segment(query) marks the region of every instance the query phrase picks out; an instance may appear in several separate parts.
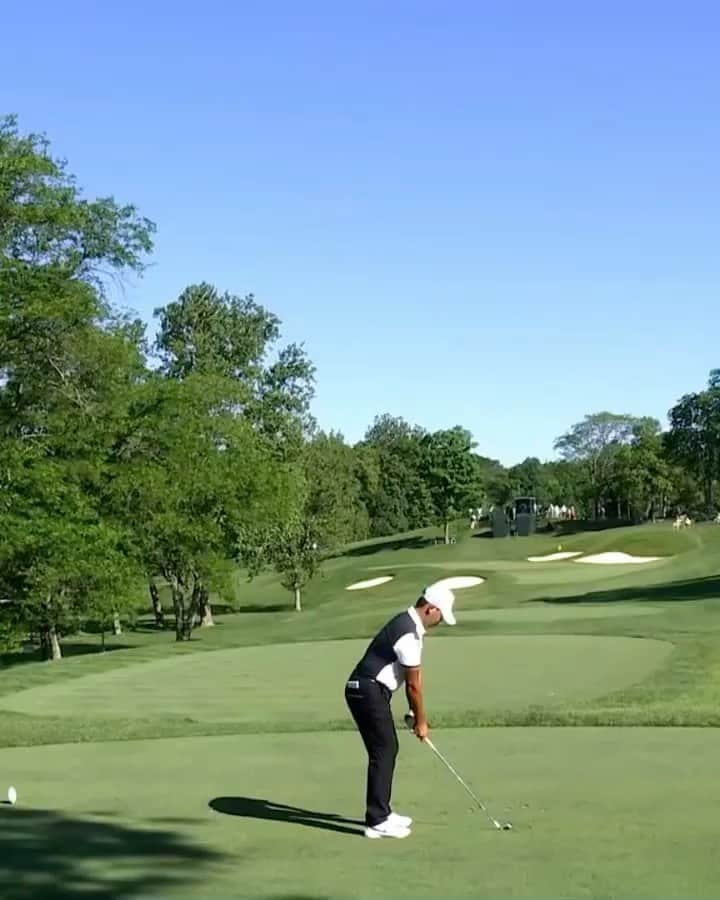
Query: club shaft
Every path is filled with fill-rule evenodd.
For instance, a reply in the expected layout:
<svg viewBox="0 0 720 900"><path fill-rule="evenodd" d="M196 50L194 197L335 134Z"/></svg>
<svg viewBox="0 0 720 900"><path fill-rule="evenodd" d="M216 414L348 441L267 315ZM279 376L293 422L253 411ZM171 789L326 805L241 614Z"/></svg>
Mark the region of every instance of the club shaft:
<svg viewBox="0 0 720 900"><path fill-rule="evenodd" d="M486 814L497 827L499 823L493 818L484 805L474 793L459 774L428 737L424 741L428 745L454 776L476 803Z"/></svg>

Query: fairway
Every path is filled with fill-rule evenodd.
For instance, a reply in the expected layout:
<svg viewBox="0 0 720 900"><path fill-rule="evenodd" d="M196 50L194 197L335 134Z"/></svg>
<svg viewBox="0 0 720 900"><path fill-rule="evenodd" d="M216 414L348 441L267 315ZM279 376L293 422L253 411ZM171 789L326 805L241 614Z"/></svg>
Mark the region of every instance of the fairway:
<svg viewBox="0 0 720 900"><path fill-rule="evenodd" d="M342 687L356 660L363 654L367 641L314 642L244 648L202 653L117 669L42 687L33 688L0 698L0 708L37 715L71 715L81 708L84 716L111 717L180 717L186 720L295 724L302 722L316 724L346 717ZM426 642L425 656L430 673L427 686L428 700L439 714L479 708L521 708L529 704L595 697L623 688L645 677L671 656L672 643L621 637L523 635L511 636L430 637Z"/></svg>
<svg viewBox="0 0 720 900"><path fill-rule="evenodd" d="M362 839L358 822L363 803L364 753L355 734L237 736L0 751L0 770L18 784L22 803L16 808L0 808L2 900L80 896L103 897L163 897L352 898L388 896L388 882L398 897L673 897L717 896L717 813L720 797L715 779L720 737L715 729L537 729L446 730L435 736L439 747L452 759L496 816L512 820L514 831L497 833L433 756L409 735L402 735L395 794L396 808L417 819L411 839L387 845Z"/></svg>
<svg viewBox="0 0 720 900"><path fill-rule="evenodd" d="M303 614L292 613L285 591L269 576L241 586L241 603L256 612L216 615L217 627L197 632L196 641L176 647L171 634L146 627L106 641L113 652L93 654L90 634L79 637L79 652L57 666L37 663L7 667L0 682L0 739L19 746L0 750L1 794L12 784L19 790L17 806L0 806L2 900L231 898L352 900L371 897L415 897L615 898L710 897L717 895L717 765L720 737L716 728L644 727L718 723L720 704L720 589L716 569L720 529L697 529L693 546L671 556L664 528L634 530L576 538L584 554L627 545L630 551L671 557L646 566L579 566L568 560L531 564L524 557L555 548L539 536L526 542L465 540L452 547L374 549L372 561L351 554L332 560L308 594ZM433 739L497 817L513 822L513 832L496 832L432 753L401 728L394 808L416 819L408 841L370 842L361 837L366 758L343 699L343 683L377 627L413 602L420 585L448 577L485 577L483 584L456 589L458 627L440 626L425 637L424 682ZM394 579L367 591L349 592L345 588L381 572ZM408 706L402 692L392 702L397 723Z"/></svg>

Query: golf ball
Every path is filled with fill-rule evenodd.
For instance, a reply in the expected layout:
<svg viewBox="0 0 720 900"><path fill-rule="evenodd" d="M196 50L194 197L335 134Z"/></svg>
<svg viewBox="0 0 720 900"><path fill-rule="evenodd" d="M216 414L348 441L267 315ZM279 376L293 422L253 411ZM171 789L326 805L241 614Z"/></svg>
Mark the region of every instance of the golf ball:
<svg viewBox="0 0 720 900"><path fill-rule="evenodd" d="M8 801L11 805L15 805L17 798L17 792L14 786L9 786L7 794Z"/></svg>

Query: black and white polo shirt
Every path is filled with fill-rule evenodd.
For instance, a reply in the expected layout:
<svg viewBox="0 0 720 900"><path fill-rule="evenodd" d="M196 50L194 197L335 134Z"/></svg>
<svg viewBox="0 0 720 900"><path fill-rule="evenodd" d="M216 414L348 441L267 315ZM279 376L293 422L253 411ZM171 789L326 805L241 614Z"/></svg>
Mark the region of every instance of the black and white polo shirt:
<svg viewBox="0 0 720 900"><path fill-rule="evenodd" d="M415 607L410 607L389 621L376 635L351 674L350 679L368 678L376 680L394 692L402 685L405 679L404 667L420 667L425 629Z"/></svg>

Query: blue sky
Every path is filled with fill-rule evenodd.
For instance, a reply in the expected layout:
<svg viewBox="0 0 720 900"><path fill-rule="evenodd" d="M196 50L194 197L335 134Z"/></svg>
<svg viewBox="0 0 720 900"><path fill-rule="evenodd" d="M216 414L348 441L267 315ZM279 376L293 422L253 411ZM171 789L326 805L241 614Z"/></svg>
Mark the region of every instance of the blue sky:
<svg viewBox="0 0 720 900"><path fill-rule="evenodd" d="M357 441L377 413L390 412L431 429L461 424L473 431L480 452L511 464L528 455L553 457L552 440L588 412L603 410L664 417L681 394L704 386L709 369L720 365L719 330L720 222L719 7L709 3L363 2L126 2L39 2L7 6L0 36L0 111L18 113L22 130L44 130L86 190L134 203L159 226L153 264L144 278L127 284L123 300L150 322L153 308L174 299L186 284L206 280L231 293L252 293L283 320L283 340L302 341L317 367L316 415L321 426Z"/></svg>

